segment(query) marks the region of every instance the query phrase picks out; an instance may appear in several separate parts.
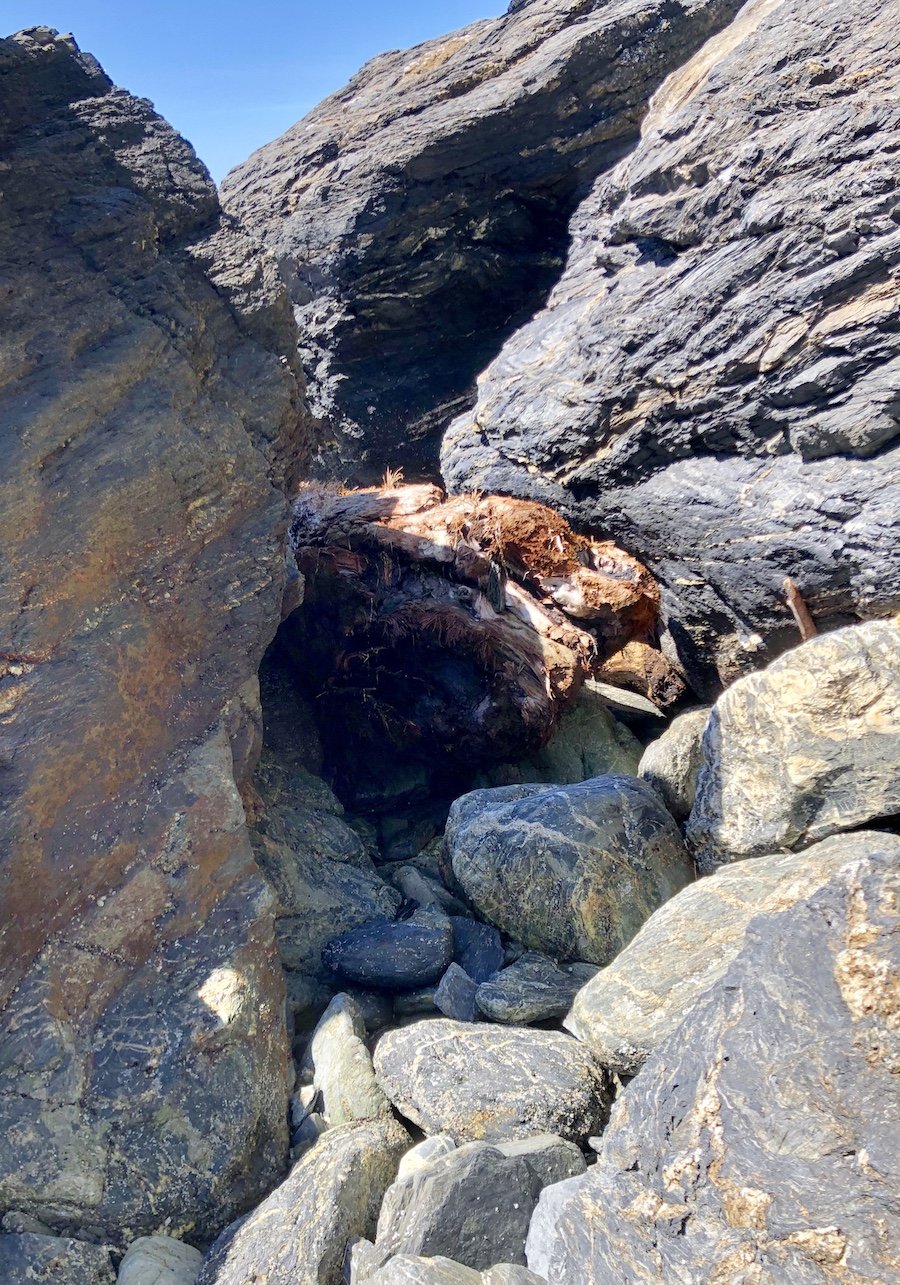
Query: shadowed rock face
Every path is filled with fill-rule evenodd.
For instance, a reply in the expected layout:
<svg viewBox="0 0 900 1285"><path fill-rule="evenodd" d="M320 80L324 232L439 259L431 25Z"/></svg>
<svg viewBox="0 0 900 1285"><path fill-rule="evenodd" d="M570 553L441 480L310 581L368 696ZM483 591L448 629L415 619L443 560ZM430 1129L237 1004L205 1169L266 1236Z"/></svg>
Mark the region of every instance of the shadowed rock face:
<svg viewBox="0 0 900 1285"><path fill-rule="evenodd" d="M777 652L797 633L784 605L782 578L793 575L817 618L883 614L900 601L898 542L898 265L900 254L893 158L900 140L900 28L882 0L752 0L732 24L667 81L651 105L637 148L596 186L573 220L574 239L566 270L543 312L512 338L480 381L477 406L451 426L443 447L443 470L452 489L477 487L546 501L614 538L647 560L664 585L672 632L695 679L731 678L747 667Z"/></svg>
<svg viewBox="0 0 900 1285"><path fill-rule="evenodd" d="M331 469L359 481L376 480L388 464L404 466L408 477L435 477L441 430L472 399L474 377L495 355L501 342L541 304L563 265L569 216L595 177L634 143L648 97L662 79L739 10L738 0L533 0L500 18L479 22L441 39L374 59L344 88L230 174L223 184L223 201L273 250L288 277L302 335L302 355L314 408L336 433Z"/></svg>
<svg viewBox="0 0 900 1285"><path fill-rule="evenodd" d="M529 1228L528 1265L557 1285L616 1285L664 1281L828 1282L890 1279L895 1275L899 1141L896 1112L898 927L896 858L884 853L848 865L809 900L779 914L764 914L750 924L743 949L719 983L653 1055L615 1106L596 1164L586 1175L545 1193Z"/></svg>
<svg viewBox="0 0 900 1285"><path fill-rule="evenodd" d="M286 1047L283 984L274 945L270 897L252 860L236 783L253 769L254 671L280 617L286 474L305 453L307 431L289 306L273 265L221 214L210 178L191 150L146 103L112 87L97 63L44 27L0 43L0 145L4 158L0 235L0 448L2 452L0 628L0 855L4 920L0 937L0 1205L33 1212L56 1229L88 1227L116 1237L195 1224L199 1234L215 1230L277 1176L286 1152Z"/></svg>

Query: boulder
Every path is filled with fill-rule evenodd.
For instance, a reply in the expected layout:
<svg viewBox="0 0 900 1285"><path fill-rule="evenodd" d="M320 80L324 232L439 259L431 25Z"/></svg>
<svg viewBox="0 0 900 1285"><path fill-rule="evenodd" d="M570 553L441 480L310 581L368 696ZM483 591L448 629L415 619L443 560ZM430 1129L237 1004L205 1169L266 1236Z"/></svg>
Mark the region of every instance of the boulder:
<svg viewBox="0 0 900 1285"><path fill-rule="evenodd" d="M872 178L889 172L900 136L894 104L900 87L900 31L882 0L751 0L733 22L669 77L655 95L637 146L596 185L573 219L567 266L542 312L512 336L479 381L477 404L454 422L443 440L442 469L450 489L495 491L552 504L587 529L601 530L641 556L662 584L672 640L699 693L715 697L719 686L773 658L798 638L784 579L791 576L819 626L892 613L900 601L900 506L897 314L898 232L892 186Z"/></svg>
<svg viewBox="0 0 900 1285"><path fill-rule="evenodd" d="M478 1140L504 1142L538 1133L552 1133L577 1142L600 1131L609 1103L606 1078L590 1052L575 1040L558 1033L426 1019L382 1035L375 1049L374 1060L377 1080L398 1111L429 1134L446 1133L457 1141Z"/></svg>
<svg viewBox="0 0 900 1285"><path fill-rule="evenodd" d="M507 1144L468 1143L431 1161L405 1178L400 1178L387 1190L379 1217L375 1247L384 1260L397 1254L430 1257L445 1256L469 1267L484 1270L499 1262L525 1264L524 1247L530 1219L539 1193L544 1185L585 1172L583 1155L575 1144L548 1135Z"/></svg>
<svg viewBox="0 0 900 1285"><path fill-rule="evenodd" d="M610 961L658 906L693 879L693 868L677 827L650 786L636 778L608 776L565 787L525 785L473 792L457 800L451 808L446 835L453 873L477 912L525 945L564 960L574 959L602 964Z"/></svg>
<svg viewBox="0 0 900 1285"><path fill-rule="evenodd" d="M131 1244L122 1261L116 1279L117 1285L195 1285L203 1262L203 1255L196 1249L168 1236L158 1235L140 1238Z"/></svg>
<svg viewBox="0 0 900 1285"><path fill-rule="evenodd" d="M872 622L817 637L780 658L762 672L745 677L728 689L715 705L704 736L696 799L685 831L702 870L709 870L722 862L782 849L800 848L833 833L858 827L873 819L900 813L900 622Z"/></svg>
<svg viewBox="0 0 900 1285"><path fill-rule="evenodd" d="M34 1214L59 1232L86 1226L115 1242L160 1228L209 1236L277 1180L286 1161L287 1046L283 982L274 942L271 899L253 862L235 778L246 779L255 751L252 679L279 619L284 581L285 487L308 451L311 423L303 407L290 305L273 262L220 211L215 186L189 146L142 100L114 87L94 59L46 27L0 41L0 145L4 166L1 241L0 539L5 564L0 596L0 670L5 694L0 719L0 856L4 891L0 946L0 1206Z"/></svg>
<svg viewBox="0 0 900 1285"><path fill-rule="evenodd" d="M659 737L649 744L641 757L637 774L656 789L669 812L678 821L686 820L693 806L696 789L696 780L702 757L702 739L711 712L707 707L688 711L676 717Z"/></svg>
<svg viewBox="0 0 900 1285"><path fill-rule="evenodd" d="M471 396L476 376L512 329L530 316L557 276L565 253L568 217L594 177L632 145L649 95L665 77L739 9L739 0L535 0L408 51L386 53L367 64L349 84L230 174L222 185L225 205L261 236L284 267L302 331L301 351L315 411L329 420L336 442L332 465L340 477L377 481L387 464L403 464L409 476L435 475L441 430Z"/></svg>
<svg viewBox="0 0 900 1285"><path fill-rule="evenodd" d="M441 914L417 910L409 919L397 921L383 920L365 924L329 940L322 951L322 960L326 967L350 982L387 989L415 989L438 981L453 958L453 931L449 918Z"/></svg>
<svg viewBox="0 0 900 1285"><path fill-rule="evenodd" d="M0 1277L5 1285L113 1285L116 1279L108 1248L72 1239L29 1233L16 1234L0 1234Z"/></svg>
<svg viewBox="0 0 900 1285"><path fill-rule="evenodd" d="M208 1253L196 1285L247 1285L248 1281L265 1280L268 1285L342 1285L344 1256L351 1239L373 1233L383 1195L395 1176L399 1159L410 1138L395 1119L351 1123L329 1130L296 1164L287 1179L251 1213L225 1230Z"/></svg>
<svg viewBox="0 0 900 1285"><path fill-rule="evenodd" d="M743 947L723 977L650 1058L616 1104L596 1162L585 1177L566 1183L561 1201L549 1187L547 1208L538 1207L528 1236L528 1265L558 1285L627 1285L673 1280L710 1283L741 1280L814 1282L894 1279L900 1230L896 1195L900 1178L900 1131L896 1107L900 934L897 854L876 853L847 865L808 900L778 913L762 913L748 927Z"/></svg>
<svg viewBox="0 0 900 1285"><path fill-rule="evenodd" d="M513 963L477 988L475 999L478 1009L490 1021L521 1026L565 1016L579 990L596 970L590 965L574 965L567 969L561 968L550 958L537 952L526 952Z"/></svg>
<svg viewBox="0 0 900 1285"><path fill-rule="evenodd" d="M900 862L900 836L876 832L858 832L829 838L797 854L776 854L726 865L716 873L687 887L654 913L623 952L579 991L564 1026L589 1045L602 1065L621 1074L635 1075L652 1052L678 1028L686 1013L715 986L743 947L748 925L757 914L774 914L806 899L826 883L851 859L878 858Z"/></svg>
<svg viewBox="0 0 900 1285"><path fill-rule="evenodd" d="M321 1112L331 1126L349 1123L355 1120L377 1119L390 1115L390 1104L376 1082L370 1053L365 1040L366 1031L364 1017L354 1002L347 994L339 994L332 1000L315 1029L311 1038L310 1051L314 1069L313 1086L321 1097Z"/></svg>

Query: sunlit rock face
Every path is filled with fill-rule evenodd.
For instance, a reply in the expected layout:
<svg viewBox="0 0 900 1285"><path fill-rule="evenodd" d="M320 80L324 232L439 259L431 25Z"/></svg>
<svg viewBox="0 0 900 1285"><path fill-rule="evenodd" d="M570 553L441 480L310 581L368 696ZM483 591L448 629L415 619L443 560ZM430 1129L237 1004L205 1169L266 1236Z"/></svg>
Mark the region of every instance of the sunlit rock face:
<svg viewBox="0 0 900 1285"><path fill-rule="evenodd" d="M794 577L816 620L835 623L892 612L900 601L898 545L898 270L900 247L893 160L900 140L897 100L900 36L895 14L879 0L752 0L733 23L669 78L651 104L638 145L594 190L572 221L573 241L566 268L544 311L514 335L480 380L477 405L450 426L441 460L450 489L480 488L544 501L610 536L645 559L662 583L673 636L696 684L710 692L798 640L785 600L784 577Z"/></svg>
<svg viewBox="0 0 900 1285"><path fill-rule="evenodd" d="M451 418L473 401L475 379L509 334L539 307L562 269L569 217L597 174L609 168L633 145L650 95L666 76L739 10L738 0L530 0L498 18L487 19L409 50L384 53L279 138L257 151L223 181L223 200L273 251L286 274L300 325L301 351L314 409L329 422L333 437L327 468L342 479L378 481L387 465L404 467L408 480L436 477L441 433Z"/></svg>
<svg viewBox="0 0 900 1285"><path fill-rule="evenodd" d="M211 179L188 145L145 102L113 88L100 67L68 38L42 28L0 42L0 148L4 156L0 222L0 447L2 451L0 629L0 792L3 927L0 936L0 1204L33 1212L56 1230L89 1228L120 1239L161 1227L213 1232L273 1181L285 1160L287 1063L282 980L274 945L270 898L251 857L236 780L250 771L255 750L253 675L280 616L286 474L304 454L308 434L289 306L274 267L220 211Z"/></svg>

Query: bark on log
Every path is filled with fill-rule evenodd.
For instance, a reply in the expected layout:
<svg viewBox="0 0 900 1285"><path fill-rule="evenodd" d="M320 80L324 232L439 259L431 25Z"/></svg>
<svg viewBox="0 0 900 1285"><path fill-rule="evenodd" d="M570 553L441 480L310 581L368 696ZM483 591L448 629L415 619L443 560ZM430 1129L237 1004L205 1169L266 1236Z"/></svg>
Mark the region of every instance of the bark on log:
<svg viewBox="0 0 900 1285"><path fill-rule="evenodd" d="M336 755L378 754L379 740L412 757L475 766L523 755L545 742L586 678L635 638L648 643L656 634L659 588L644 566L613 545L579 535L554 511L534 502L474 494L446 498L434 485L392 486L347 491L312 482L302 488L295 505L290 537L299 569L306 578L306 603L296 618L293 644L298 663L312 670L321 721L344 740Z"/></svg>

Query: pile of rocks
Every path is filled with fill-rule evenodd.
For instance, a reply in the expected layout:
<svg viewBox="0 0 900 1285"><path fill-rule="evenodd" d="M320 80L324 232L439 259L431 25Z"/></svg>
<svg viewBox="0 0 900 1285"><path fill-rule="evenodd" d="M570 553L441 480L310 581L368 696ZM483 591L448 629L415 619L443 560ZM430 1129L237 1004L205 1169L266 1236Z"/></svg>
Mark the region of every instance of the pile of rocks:
<svg viewBox="0 0 900 1285"><path fill-rule="evenodd" d="M475 791L455 803L445 834L446 854L421 886L437 890L442 870L460 914L448 914L432 894L405 919L384 914L330 937L321 950L322 983L353 985L333 998L309 1035L297 1035L298 1087L292 1100L293 1167L287 1180L257 1209L225 1231L202 1262L199 1285L240 1285L249 1280L442 1284L737 1279L756 1262L770 1280L839 1280L845 1268L865 1279L887 1279L899 1229L893 1194L900 1148L891 1078L898 1048L900 837L883 824L900 819L900 625L884 621L823 635L731 687L712 709L681 716L647 749L636 777L610 776L562 787L534 784ZM753 790L768 755L770 787ZM758 834L779 836L747 856ZM708 874L693 878L691 853Z"/></svg>

